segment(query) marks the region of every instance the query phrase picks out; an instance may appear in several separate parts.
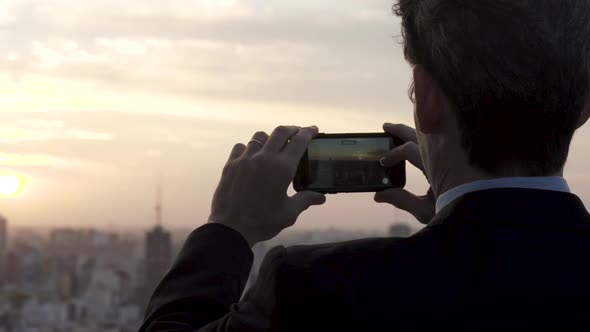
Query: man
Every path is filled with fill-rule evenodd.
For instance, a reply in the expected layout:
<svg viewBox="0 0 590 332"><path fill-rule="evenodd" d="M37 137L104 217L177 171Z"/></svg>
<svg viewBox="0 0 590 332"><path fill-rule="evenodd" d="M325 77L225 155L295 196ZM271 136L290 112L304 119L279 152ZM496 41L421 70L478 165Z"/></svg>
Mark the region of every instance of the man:
<svg viewBox="0 0 590 332"><path fill-rule="evenodd" d="M294 224L301 211L324 202L323 195L306 191L289 198L286 193L300 158L318 128L280 127L270 136L258 132L247 146L239 144L234 147L213 200L210 222L192 233L175 264L154 293L142 331L321 331L394 329L435 330L555 330L590 329L590 217L580 199L571 193L562 174L574 132L590 118L590 2L585 0L399 0L394 11L402 18L405 56L413 66L416 131L403 125L385 124L385 131L401 137L408 143L391 151L381 162L386 168L406 159L424 172L432 188L426 196L416 196L400 188L377 193L374 199L407 210L428 226L416 235L406 239L371 239L344 243L273 249L266 257L257 284L239 301L253 260L250 248Z"/></svg>

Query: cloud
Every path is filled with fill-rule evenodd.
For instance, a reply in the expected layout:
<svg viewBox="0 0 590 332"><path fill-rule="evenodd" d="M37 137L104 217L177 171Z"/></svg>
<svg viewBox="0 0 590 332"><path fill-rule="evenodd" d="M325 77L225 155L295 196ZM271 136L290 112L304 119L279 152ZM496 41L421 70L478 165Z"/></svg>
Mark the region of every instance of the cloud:
<svg viewBox="0 0 590 332"><path fill-rule="evenodd" d="M68 129L65 132L64 138L69 138L81 140L96 141L110 141L114 139L114 135L112 133L104 132L98 132L89 130L81 129Z"/></svg>
<svg viewBox="0 0 590 332"><path fill-rule="evenodd" d="M67 0L52 0L50 1L32 1L33 14L37 19L41 19L58 24L78 22L80 17L97 14L105 16L112 16L116 14L133 17L151 17L155 15L163 15L178 18L221 20L232 18L248 17L254 15L253 1L223 0L172 0L164 2L144 0L129 0L123 5L118 0L95 0L91 2L74 2Z"/></svg>
<svg viewBox="0 0 590 332"><path fill-rule="evenodd" d="M54 119L32 118L21 118L16 122L22 125L27 126L33 127L39 129L39 128L52 129L61 129L65 128L65 122L62 120Z"/></svg>
<svg viewBox="0 0 590 332"><path fill-rule="evenodd" d="M156 149L149 149L145 151L145 155L148 157L153 158L159 158L162 156L162 152L160 150Z"/></svg>
<svg viewBox="0 0 590 332"><path fill-rule="evenodd" d="M106 63L107 59L103 55L95 54L81 48L76 41L68 40L67 41L50 43L38 41L32 41L30 48L30 55L36 60L31 65L35 68L42 71L54 69L64 65L75 64L93 65L102 63Z"/></svg>
<svg viewBox="0 0 590 332"><path fill-rule="evenodd" d="M405 96L405 88L408 84L409 70L402 58L402 53L394 38L399 32L398 22L390 16L390 5L387 1L370 0L277 2L271 3L256 1L215 0L154 2L145 0L134 0L123 5L118 1L73 2L64 0L50 1L15 1L9 8L20 19L7 25L7 42L0 46L0 54L8 54L0 59L0 70L25 80L30 75L49 75L55 78L98 84L103 90L127 89L152 93L179 95L196 99L241 100L265 103L285 103L385 110Z"/></svg>
<svg viewBox="0 0 590 332"><path fill-rule="evenodd" d="M67 127L64 121L51 119L30 118L18 119L14 124L6 124L0 125L0 143L5 144L15 144L27 142L33 142L57 140L71 140L94 141L112 141L114 137L113 133L96 131L80 128L73 128Z"/></svg>
<svg viewBox="0 0 590 332"><path fill-rule="evenodd" d="M65 159L59 158L54 156L43 154L32 154L28 155L22 154L13 154L0 152L0 165L3 166L60 166L71 165L71 163Z"/></svg>
<svg viewBox="0 0 590 332"><path fill-rule="evenodd" d="M47 168L45 167L64 169L73 169L90 171L107 170L107 166L75 159L56 156L48 154L39 153L33 154L21 154L0 152L0 167L40 167Z"/></svg>

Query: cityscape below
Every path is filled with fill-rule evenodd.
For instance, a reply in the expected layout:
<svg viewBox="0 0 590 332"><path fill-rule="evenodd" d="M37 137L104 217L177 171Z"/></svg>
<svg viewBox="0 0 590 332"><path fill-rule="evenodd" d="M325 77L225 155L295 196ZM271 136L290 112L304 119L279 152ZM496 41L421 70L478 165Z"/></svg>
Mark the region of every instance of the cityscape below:
<svg viewBox="0 0 590 332"><path fill-rule="evenodd" d="M11 228L9 219L0 216L0 332L126 332L137 331L141 324L148 300L160 280L170 267L175 256L191 231L186 229L169 230L164 226L159 189L155 210L155 226L145 232L117 232L84 228L54 228L45 233L29 228ZM288 230L269 242L261 243L253 248L254 262L246 288L250 287L256 281L259 268L268 250L277 245L292 245L337 242L362 238L391 236L404 237L410 236L415 230L405 223L394 222L389 230L369 232L337 230L333 228L321 230L300 231Z"/></svg>

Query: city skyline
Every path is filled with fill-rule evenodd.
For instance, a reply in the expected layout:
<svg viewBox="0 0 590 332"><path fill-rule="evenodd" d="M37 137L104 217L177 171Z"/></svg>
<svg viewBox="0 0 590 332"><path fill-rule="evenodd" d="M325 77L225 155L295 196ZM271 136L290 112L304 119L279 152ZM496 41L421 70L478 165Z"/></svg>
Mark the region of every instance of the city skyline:
<svg viewBox="0 0 590 332"><path fill-rule="evenodd" d="M89 332L100 331L127 332L136 331L141 323L147 302L158 282L170 267L173 258L181 248L187 233L172 234L167 228L158 223L157 212L160 205L156 203L156 219L153 227L146 231L130 236L116 232L99 230L91 228L54 228L45 236L41 236L36 232L14 233L9 221L0 218L0 244L7 250L0 250L0 330L9 332L30 330L57 331L82 331ZM343 231L334 229L309 232L286 231L270 241L259 244L253 247L254 262L247 285L247 289L256 281L263 258L270 249L279 245L314 244L382 236L406 236L417 230L405 225L392 225L389 231L385 230L376 233ZM7 228L12 240L5 242L2 235Z"/></svg>
<svg viewBox="0 0 590 332"><path fill-rule="evenodd" d="M272 1L250 0L211 0L154 2L150 0L74 2L63 0L5 0L0 16L0 32L5 42L0 45L0 176L20 176L27 188L17 197L0 196L0 212L17 227L71 226L146 230L153 222L153 197L160 173L165 191L163 217L168 228L195 228L207 221L211 199L230 149L237 142L246 143L254 132L285 124L318 125L323 132L381 132L382 122L413 123L412 105L407 96L411 70L402 55L399 20L391 15L392 0L290 0ZM329 196L325 206L312 208L302 216L294 229L388 229L396 213L391 206L375 204L371 194ZM590 130L586 126L576 135L565 174L574 192L590 205L590 159L585 152L590 146ZM428 187L420 172L408 166L408 189L422 194ZM401 211L397 220L415 220Z"/></svg>

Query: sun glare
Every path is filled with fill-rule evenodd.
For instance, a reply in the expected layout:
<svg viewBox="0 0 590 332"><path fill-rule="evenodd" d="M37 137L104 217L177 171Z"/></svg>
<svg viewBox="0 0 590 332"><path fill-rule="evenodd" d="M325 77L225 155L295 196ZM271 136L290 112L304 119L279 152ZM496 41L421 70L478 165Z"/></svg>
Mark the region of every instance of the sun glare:
<svg viewBox="0 0 590 332"><path fill-rule="evenodd" d="M9 197L13 197L21 194L24 189L25 183L23 176L12 174L0 174L0 196Z"/></svg>

